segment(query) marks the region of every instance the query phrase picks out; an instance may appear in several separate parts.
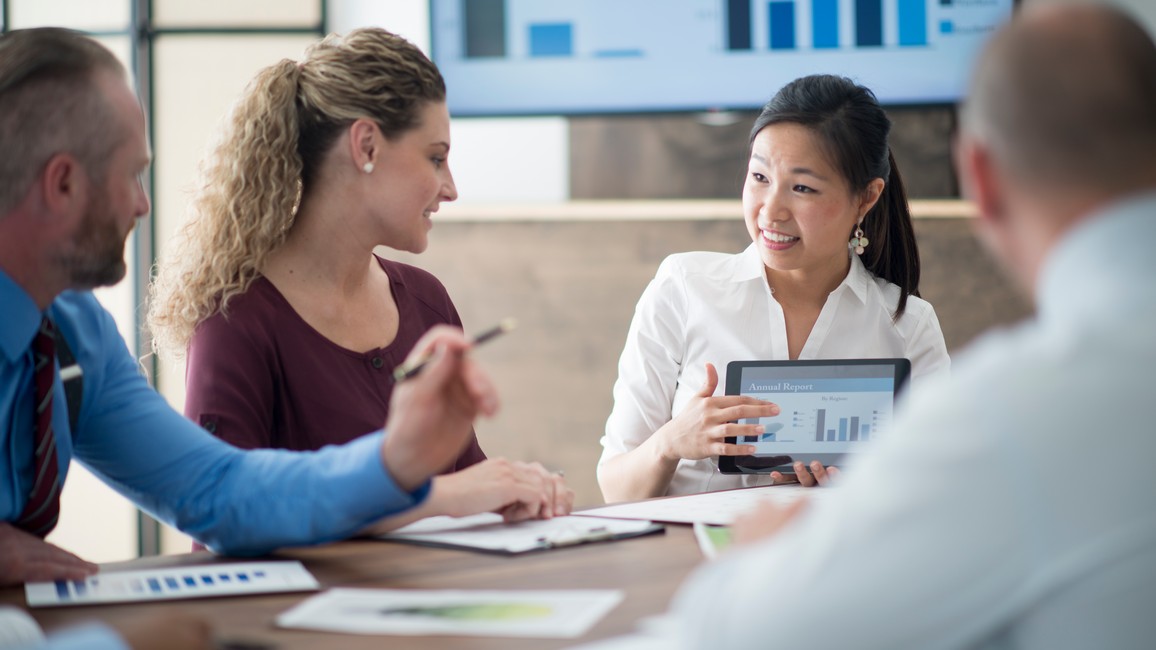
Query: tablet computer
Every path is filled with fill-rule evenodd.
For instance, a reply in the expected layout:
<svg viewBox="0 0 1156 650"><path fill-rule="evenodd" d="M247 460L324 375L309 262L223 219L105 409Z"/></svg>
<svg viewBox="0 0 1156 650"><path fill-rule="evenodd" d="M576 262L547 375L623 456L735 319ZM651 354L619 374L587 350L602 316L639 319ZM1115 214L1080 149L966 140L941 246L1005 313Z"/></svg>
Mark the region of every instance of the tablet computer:
<svg viewBox="0 0 1156 650"><path fill-rule="evenodd" d="M796 461L836 464L846 453L852 453L891 422L896 397L911 373L908 359L853 359L774 361L733 361L727 365L726 394L751 396L778 404L781 409L779 416L739 420L744 424L763 423L766 432L758 436L727 437L726 442L755 445L756 453L749 456L720 456L719 467L722 474L768 473L774 470L790 471L790 464Z"/></svg>

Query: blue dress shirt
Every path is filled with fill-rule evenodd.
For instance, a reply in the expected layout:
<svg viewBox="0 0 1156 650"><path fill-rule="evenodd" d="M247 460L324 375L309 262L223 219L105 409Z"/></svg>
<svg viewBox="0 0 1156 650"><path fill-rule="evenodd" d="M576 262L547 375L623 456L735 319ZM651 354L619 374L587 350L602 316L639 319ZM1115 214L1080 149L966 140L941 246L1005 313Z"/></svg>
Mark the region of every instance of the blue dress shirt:
<svg viewBox="0 0 1156 650"><path fill-rule="evenodd" d="M63 385L58 374L54 387L53 422L62 482L73 458L151 515L182 530L215 550L235 554L262 554L278 547L339 540L383 517L415 506L429 494L429 481L410 494L400 489L386 472L379 455L384 431L345 444L305 453L270 450L241 451L213 437L174 411L145 381L111 318L90 293L64 292L47 310L72 350L84 374L82 407L75 432L70 429ZM0 269L0 450L0 521L13 522L23 510L34 476L33 441L33 365L31 344L43 315L30 296ZM95 623L54 635L45 647L121 650L126 645L111 629Z"/></svg>
<svg viewBox="0 0 1156 650"><path fill-rule="evenodd" d="M412 493L403 492L391 479L379 458L383 431L346 444L308 453L269 450L241 451L218 440L178 414L146 382L109 315L89 292L64 292L46 310L68 342L84 373L82 406L76 431L70 430L62 382L57 375L53 405L53 421L62 481L73 458L151 515L182 530L217 551L233 554L260 554L282 546L327 542L347 537L373 521L416 505L428 495L429 481ZM22 511L33 479L33 365L30 347L42 315L30 295L0 270L0 449L0 521L14 521Z"/></svg>

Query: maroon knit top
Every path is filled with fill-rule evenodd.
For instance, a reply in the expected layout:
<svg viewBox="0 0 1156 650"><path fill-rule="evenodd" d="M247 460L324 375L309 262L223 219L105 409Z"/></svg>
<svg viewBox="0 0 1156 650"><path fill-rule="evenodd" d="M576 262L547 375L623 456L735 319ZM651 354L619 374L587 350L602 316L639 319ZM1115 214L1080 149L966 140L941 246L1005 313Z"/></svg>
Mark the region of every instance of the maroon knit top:
<svg viewBox="0 0 1156 650"><path fill-rule="evenodd" d="M254 281L246 293L229 301L227 318L218 313L202 322L191 339L187 357L185 415L212 433L237 447L312 450L331 444L341 444L384 427L394 384L392 373L426 331L436 324L461 325L460 318L443 285L432 274L412 266L377 258L388 277L400 316L398 334L390 345L360 353L343 348L318 333L298 315L279 291L263 276ZM456 471L486 459L474 435L467 449L446 472Z"/></svg>

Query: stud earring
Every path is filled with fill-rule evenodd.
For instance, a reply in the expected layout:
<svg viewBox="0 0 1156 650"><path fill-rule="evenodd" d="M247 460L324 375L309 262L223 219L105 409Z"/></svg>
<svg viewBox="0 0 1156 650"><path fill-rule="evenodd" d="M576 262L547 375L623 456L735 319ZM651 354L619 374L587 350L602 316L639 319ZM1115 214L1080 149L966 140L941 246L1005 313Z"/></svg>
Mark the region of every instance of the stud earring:
<svg viewBox="0 0 1156 650"><path fill-rule="evenodd" d="M374 164L371 162L366 162L362 167L363 172L366 174L371 174L374 170Z"/></svg>
<svg viewBox="0 0 1156 650"><path fill-rule="evenodd" d="M869 245L869 240L864 235L860 222L855 231L853 236L849 242L849 247L858 255L863 255L865 248Z"/></svg>

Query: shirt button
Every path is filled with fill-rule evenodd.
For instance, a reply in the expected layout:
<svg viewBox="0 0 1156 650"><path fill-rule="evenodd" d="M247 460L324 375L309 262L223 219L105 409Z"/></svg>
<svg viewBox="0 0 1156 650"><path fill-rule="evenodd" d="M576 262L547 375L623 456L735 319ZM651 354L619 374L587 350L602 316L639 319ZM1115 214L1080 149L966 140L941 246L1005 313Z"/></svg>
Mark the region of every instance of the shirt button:
<svg viewBox="0 0 1156 650"><path fill-rule="evenodd" d="M383 359L379 356L375 356L371 359L371 363L375 369L380 369L383 367L384 363Z"/></svg>

